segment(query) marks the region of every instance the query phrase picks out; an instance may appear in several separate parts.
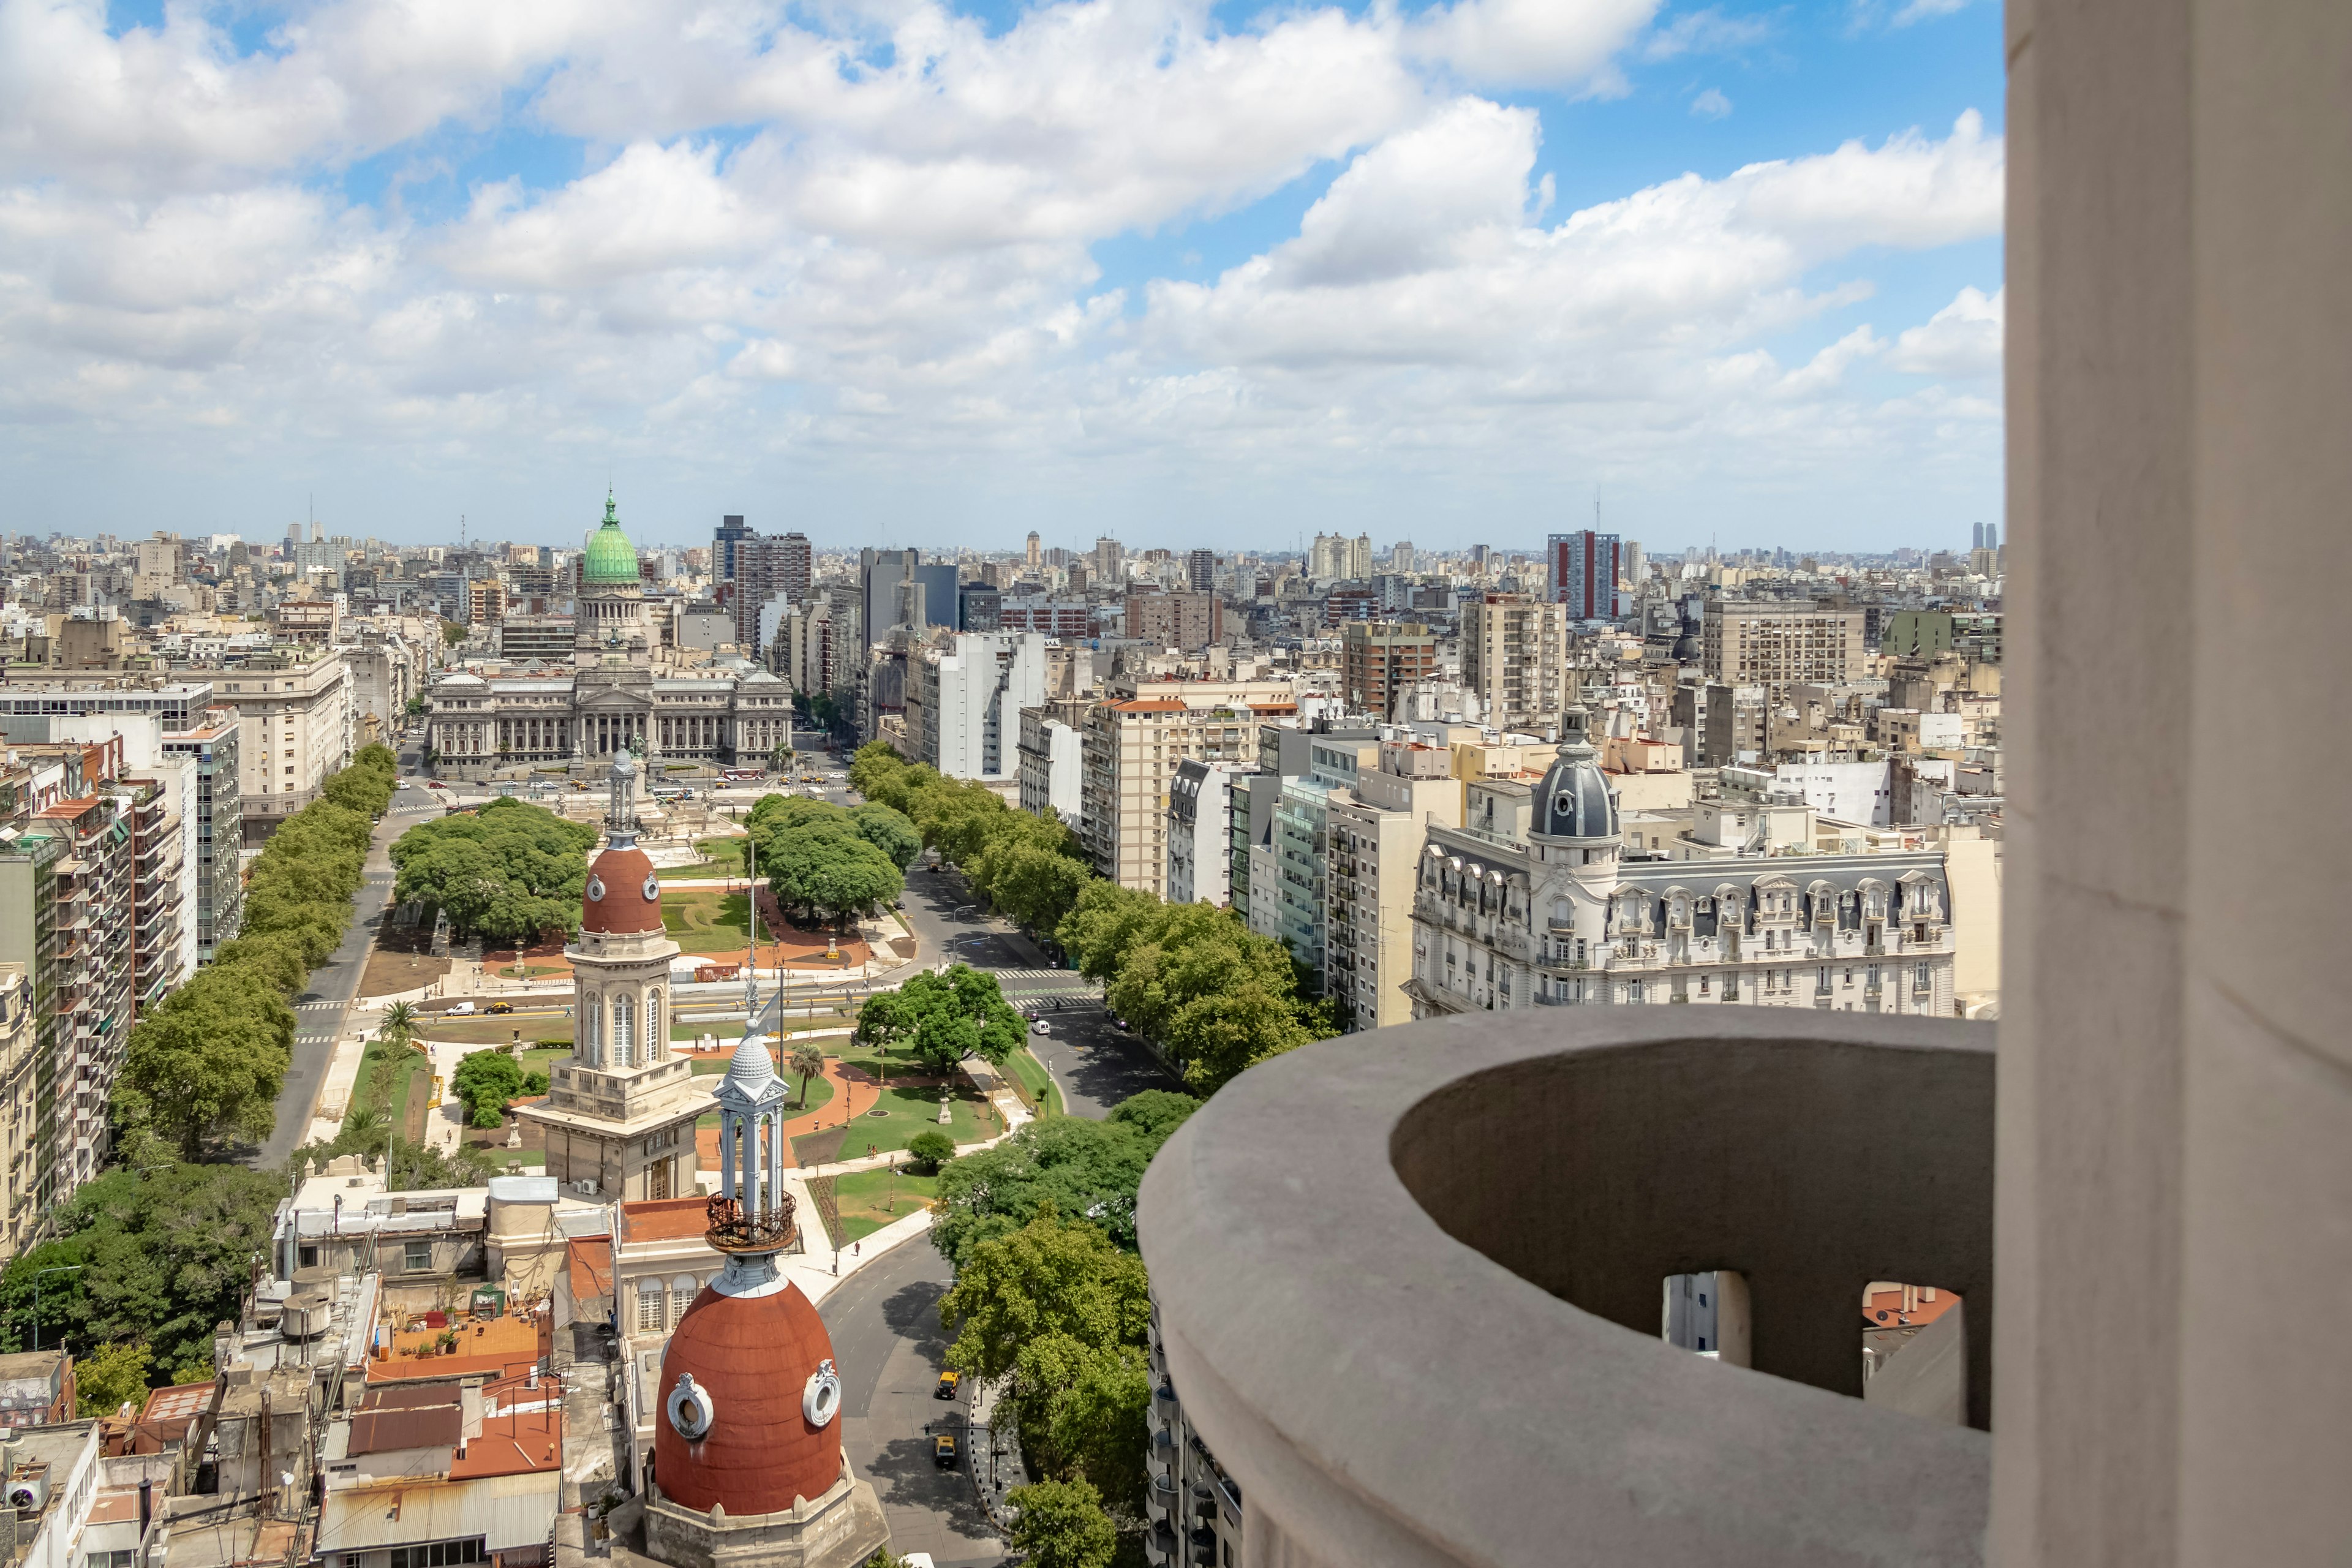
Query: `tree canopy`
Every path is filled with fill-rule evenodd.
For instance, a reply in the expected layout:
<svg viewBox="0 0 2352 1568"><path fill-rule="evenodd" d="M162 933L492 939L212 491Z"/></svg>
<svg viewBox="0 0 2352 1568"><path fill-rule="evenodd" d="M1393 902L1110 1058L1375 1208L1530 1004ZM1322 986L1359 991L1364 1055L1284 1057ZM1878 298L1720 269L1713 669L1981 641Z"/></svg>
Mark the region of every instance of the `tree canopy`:
<svg viewBox="0 0 2352 1568"><path fill-rule="evenodd" d="M1115 1525L1100 1506L1100 1493L1086 1480L1062 1481L1049 1479L1013 1489L1005 1500L1018 1513L1010 1533L1010 1543L1032 1568L1107 1568L1113 1560L1118 1543Z"/></svg>
<svg viewBox="0 0 2352 1568"><path fill-rule="evenodd" d="M1024 1042L1024 1020L1003 1000L996 975L958 963L943 973L918 973L897 989L872 996L863 1005L855 1037L860 1044L908 1044L931 1071L948 1075L966 1056L978 1055L999 1066Z"/></svg>
<svg viewBox="0 0 2352 1568"><path fill-rule="evenodd" d="M456 814L410 828L390 849L396 870L395 898L432 902L447 914L454 932L507 943L571 931L577 922L585 879L587 851L596 843L596 830L518 799L500 796L475 812Z"/></svg>
<svg viewBox="0 0 2352 1568"><path fill-rule="evenodd" d="M396 783L397 763L388 748L371 744L329 779L321 796L286 820L272 835L248 873L241 935L218 948L214 962L140 1017L126 1040L124 1068L109 1107L121 1148L144 1138L160 1138L191 1159L213 1138L265 1138L274 1125L274 1103L289 1067L296 1026L287 1001L305 984L310 970L333 954L351 921L374 817L386 808Z"/></svg>
<svg viewBox="0 0 2352 1568"><path fill-rule="evenodd" d="M495 1048L466 1053L452 1076L449 1086L466 1107L470 1125L483 1130L501 1126L509 1105L516 1099L546 1089L543 1079L535 1089L530 1087L530 1079L540 1075L526 1075L520 1063L504 1049Z"/></svg>
<svg viewBox="0 0 2352 1568"><path fill-rule="evenodd" d="M758 867L782 906L839 924L896 900L905 886L899 867L873 835L893 831L887 820L872 819L872 832L845 809L824 801L776 795L761 798L745 822L751 847L756 849Z"/></svg>
<svg viewBox="0 0 2352 1568"><path fill-rule="evenodd" d="M1131 1252L1136 1247L1134 1215L1136 1193L1151 1155L1199 1102L1185 1095L1156 1090L1132 1097L1114 1109L1108 1121L1057 1116L1024 1124L994 1148L961 1155L942 1168L932 1239L942 1254L959 1268L979 1245L1015 1231L1045 1208L1097 1226L1115 1246Z"/></svg>
<svg viewBox="0 0 2352 1568"><path fill-rule="evenodd" d="M1143 1353L1150 1304L1141 1259L1113 1246L1095 1225L1062 1217L1048 1206L1019 1229L978 1244L959 1265L955 1285L940 1300L940 1321L955 1338L946 1354L948 1365L990 1380L1017 1373L1008 1392L1019 1422L1024 1454L1034 1472L1051 1479L1086 1483L1129 1511L1140 1510L1149 1374Z"/></svg>
<svg viewBox="0 0 2352 1568"><path fill-rule="evenodd" d="M64 1343L80 1357L109 1344L144 1344L152 1353L152 1367L166 1379L186 1372L210 1376L213 1326L236 1318L255 1253L268 1251L276 1206L286 1192L284 1175L233 1164L179 1163L143 1174L118 1167L84 1184L56 1214L57 1237L18 1255L0 1276L1 1335L14 1351L29 1347L33 1329L36 1274L39 1269L80 1265L80 1272L52 1274L41 1280L38 1295L40 1343Z"/></svg>

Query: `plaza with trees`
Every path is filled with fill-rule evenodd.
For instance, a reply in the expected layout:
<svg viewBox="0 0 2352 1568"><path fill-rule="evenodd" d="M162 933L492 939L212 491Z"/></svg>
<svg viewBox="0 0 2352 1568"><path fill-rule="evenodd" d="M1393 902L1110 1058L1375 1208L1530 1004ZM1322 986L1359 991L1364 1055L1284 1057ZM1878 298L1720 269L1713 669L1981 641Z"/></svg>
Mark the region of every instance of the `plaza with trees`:
<svg viewBox="0 0 2352 1568"><path fill-rule="evenodd" d="M448 917L452 933L503 945L570 931L577 921L586 874L586 855L597 839L597 829L513 797L499 797L470 813L457 813L412 827L392 846L390 854L397 874L394 898L403 902L422 901L435 906Z"/></svg>

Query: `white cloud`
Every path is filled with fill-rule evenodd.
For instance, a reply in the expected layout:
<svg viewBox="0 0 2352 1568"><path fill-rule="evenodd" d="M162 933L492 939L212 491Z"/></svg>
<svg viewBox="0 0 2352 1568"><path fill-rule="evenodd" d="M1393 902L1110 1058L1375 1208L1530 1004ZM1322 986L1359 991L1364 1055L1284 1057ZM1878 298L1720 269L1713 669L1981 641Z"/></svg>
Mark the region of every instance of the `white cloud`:
<svg viewBox="0 0 2352 1568"><path fill-rule="evenodd" d="M1492 86L1584 88L1608 93L1620 89L1612 61L1654 16L1660 0L1454 0L1453 5L1433 8L1412 26L1412 47L1423 58L1443 62L1471 82Z"/></svg>
<svg viewBox="0 0 2352 1568"><path fill-rule="evenodd" d="M1891 26L1900 27L1920 21L1954 14L1967 6L1971 0L1909 0L1892 18Z"/></svg>
<svg viewBox="0 0 2352 1568"><path fill-rule="evenodd" d="M1696 117L1711 120L1719 120L1729 116L1734 109L1730 100L1717 89L1708 88L1694 97L1690 105L1690 112Z"/></svg>
<svg viewBox="0 0 2352 1568"><path fill-rule="evenodd" d="M1859 363L1969 381L1985 362L1971 294L1890 342L1843 315L1870 293L1864 251L1942 245L1998 231L2003 145L1979 121L1660 184L1561 216L1536 170L1540 114L1475 95L1479 87L1533 83L1606 92L1621 62L1732 51L1760 40L1768 24L1709 9L1658 19L1655 0L1461 0L1418 13L1280 8L1229 31L1206 0L1071 0L1030 8L995 34L929 0L817 6L726 0L693 11L604 0L487 10L446 0L319 0L243 58L211 12L173 5L159 27L108 36L102 0L0 0L0 450L138 450L162 467L241 453L401 451L437 468L568 463L634 449L686 466L740 465L748 453L931 472L957 453L1039 476L1121 461L1308 478L1382 464L1739 465L1795 479L1808 461L1939 440L1979 452L1985 402L1935 389L1889 405L1855 402ZM1097 242L1224 214L1337 168L1295 228L1212 279L1101 279ZM494 131L581 138L583 174L549 182L492 176L460 195L459 209L342 192L337 172L362 156L460 167ZM1758 346L1797 328L1836 342L1791 369ZM1711 88L1691 111L1729 112Z"/></svg>
<svg viewBox="0 0 2352 1568"><path fill-rule="evenodd" d="M1760 16L1726 16L1718 7L1710 7L1683 14L1655 27L1641 46L1642 58L1650 61L1661 61L1689 54L1738 54L1769 38L1773 29L1770 18Z"/></svg>
<svg viewBox="0 0 2352 1568"><path fill-rule="evenodd" d="M1887 363L1897 371L1955 379L1987 379L1997 375L2000 369L2004 317L2005 288L1988 295L1969 286L1924 324L1901 332Z"/></svg>

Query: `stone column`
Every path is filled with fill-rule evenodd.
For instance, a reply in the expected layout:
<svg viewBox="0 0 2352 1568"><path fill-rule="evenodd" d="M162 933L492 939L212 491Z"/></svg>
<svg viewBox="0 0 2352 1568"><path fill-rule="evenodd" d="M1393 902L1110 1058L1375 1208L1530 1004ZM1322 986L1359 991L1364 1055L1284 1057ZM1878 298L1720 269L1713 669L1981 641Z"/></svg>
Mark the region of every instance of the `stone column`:
<svg viewBox="0 0 2352 1568"><path fill-rule="evenodd" d="M721 1135L719 1144L721 1183L719 1190L722 1194L731 1194L734 1190L734 1174L736 1167L736 1140L740 1119L731 1112L722 1112Z"/></svg>
<svg viewBox="0 0 2352 1568"><path fill-rule="evenodd" d="M2325 1302L2352 1289L2342 1218L2352 1193L2352 1074L2325 909L2352 871L2352 837L2327 810L2352 763L2352 738L2336 722L2347 672L2336 587L2352 563L2352 449L2340 426L2352 397L2352 314L2342 281L2352 253L2352 10L2338 0L2011 0L2007 295L2009 807L2001 1042L1992 1556L2002 1567L2334 1561L2352 1535L2351 1360L2330 1343L2282 1344L2275 1291ZM2274 678L2246 681L2232 654L2263 638L2281 650ZM2084 1331L2084 1289L2101 1300L2096 1332Z"/></svg>

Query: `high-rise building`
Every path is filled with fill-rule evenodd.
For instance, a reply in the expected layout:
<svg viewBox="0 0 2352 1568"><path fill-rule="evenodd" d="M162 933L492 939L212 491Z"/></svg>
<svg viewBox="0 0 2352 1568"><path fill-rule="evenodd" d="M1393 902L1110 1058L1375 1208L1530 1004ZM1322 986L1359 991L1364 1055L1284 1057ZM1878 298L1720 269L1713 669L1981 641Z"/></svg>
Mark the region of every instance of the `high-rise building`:
<svg viewBox="0 0 2352 1568"><path fill-rule="evenodd" d="M1622 565L1618 537L1588 530L1550 535L1548 541L1549 591L1553 601L1566 606L1569 619L1579 621L1614 619L1621 612L1617 587Z"/></svg>
<svg viewBox="0 0 2352 1568"><path fill-rule="evenodd" d="M1203 902L1222 906L1230 902L1229 848L1233 799L1232 782L1238 769L1233 764L1188 759L1180 763L1171 784L1167 847L1167 900L1172 903Z"/></svg>
<svg viewBox="0 0 2352 1568"><path fill-rule="evenodd" d="M956 634L946 647L917 649L908 661L905 721L915 760L929 764L945 777L1002 783L1019 777L1020 710L1043 704L1046 694L1046 638L1036 633Z"/></svg>
<svg viewBox="0 0 2352 1568"><path fill-rule="evenodd" d="M1168 796L1176 766L1189 757L1212 762L1244 763L1255 750L1256 723L1262 714L1296 712L1296 697L1288 681L1139 680L1128 678L1114 684L1108 699L1087 710L1083 726L1080 838L1099 873L1123 885L1165 895Z"/></svg>
<svg viewBox="0 0 2352 1568"><path fill-rule="evenodd" d="M239 800L238 721L233 709L210 709L188 729L165 731L162 741L164 753L190 758L194 762L196 891L194 915L198 963L210 963L218 946L236 938L241 923L243 882L241 873L242 814Z"/></svg>
<svg viewBox="0 0 2352 1568"><path fill-rule="evenodd" d="M1435 673L1437 638L1430 627L1423 624L1351 621L1342 630L1341 672L1343 698L1349 711L1392 719L1395 698L1405 688Z"/></svg>
<svg viewBox="0 0 2352 1568"><path fill-rule="evenodd" d="M1223 603L1212 594L1190 593L1129 594L1125 602L1125 636L1157 647L1172 647L1186 652L1200 652L1223 639Z"/></svg>
<svg viewBox="0 0 2352 1568"><path fill-rule="evenodd" d="M1701 662L1709 680L1724 684L1844 683L1863 679L1868 653L1864 610L1833 608L1807 602L1776 603L1716 599L1706 604Z"/></svg>
<svg viewBox="0 0 2352 1568"><path fill-rule="evenodd" d="M1413 1009L1403 985L1412 975L1412 905L1425 828L1461 826L1463 785L1452 776L1450 750L1405 741L1381 743L1377 767L1361 771L1354 786L1329 797L1326 883L1326 990L1337 1003L1348 1033L1408 1021Z"/></svg>
<svg viewBox="0 0 2352 1568"><path fill-rule="evenodd" d="M1025 565L1033 572L1041 566L1041 539L1037 531L1032 531L1027 535L1025 552Z"/></svg>
<svg viewBox="0 0 2352 1568"><path fill-rule="evenodd" d="M899 622L898 585L907 580L920 560L917 550L878 550L867 547L860 552L861 633L868 645L881 642Z"/></svg>
<svg viewBox="0 0 2352 1568"><path fill-rule="evenodd" d="M1485 721L1495 727L1540 734L1557 726L1562 708L1565 672L1567 606L1527 595L1485 594L1463 605L1461 639L1464 685L1477 696Z"/></svg>
<svg viewBox="0 0 2352 1568"><path fill-rule="evenodd" d="M1114 539L1105 536L1097 539L1093 553L1093 568L1098 578L1116 583L1120 576L1123 555L1120 544Z"/></svg>
<svg viewBox="0 0 2352 1568"><path fill-rule="evenodd" d="M1188 552L1186 559L1186 585L1193 592L1199 594L1211 594L1214 592L1215 574L1215 557L1213 552L1203 549L1196 549Z"/></svg>
<svg viewBox="0 0 2352 1568"><path fill-rule="evenodd" d="M741 514L725 514L715 534L712 552L711 574L714 583L728 583L735 580L739 564L738 552L742 542L754 536Z"/></svg>
<svg viewBox="0 0 2352 1568"><path fill-rule="evenodd" d="M1390 570L1396 574L1410 574L1416 570L1416 551L1410 541L1400 541L1391 549Z"/></svg>

